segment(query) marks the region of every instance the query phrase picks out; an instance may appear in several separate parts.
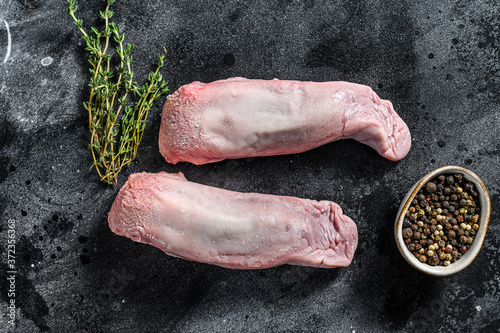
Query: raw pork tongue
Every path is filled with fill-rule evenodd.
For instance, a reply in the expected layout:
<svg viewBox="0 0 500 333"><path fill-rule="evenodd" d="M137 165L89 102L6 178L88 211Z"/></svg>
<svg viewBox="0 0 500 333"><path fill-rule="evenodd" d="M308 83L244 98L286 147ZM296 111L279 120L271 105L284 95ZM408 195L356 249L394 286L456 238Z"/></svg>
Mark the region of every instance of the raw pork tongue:
<svg viewBox="0 0 500 333"><path fill-rule="evenodd" d="M169 96L163 108L159 140L160 152L167 161L174 164L181 161L202 164L233 158L289 154L302 152L336 140L352 138L373 148L381 155L391 160L398 160L406 156L412 144L409 129L402 119L397 115L390 101L380 99L372 89L363 85L344 82L308 82L272 80L253 80L241 78L232 78L206 84L197 82L183 86Z"/></svg>
<svg viewBox="0 0 500 333"><path fill-rule="evenodd" d="M203 185L187 181L182 173L174 174L161 172L157 174L141 173L132 175L120 190L108 216L109 224L112 231L136 241L152 245L175 257L232 268L245 269L255 269L287 264L330 268L349 265L357 246L357 227L350 218L342 214L342 210L337 204L327 201L315 201L290 197L251 193L240 193Z"/></svg>

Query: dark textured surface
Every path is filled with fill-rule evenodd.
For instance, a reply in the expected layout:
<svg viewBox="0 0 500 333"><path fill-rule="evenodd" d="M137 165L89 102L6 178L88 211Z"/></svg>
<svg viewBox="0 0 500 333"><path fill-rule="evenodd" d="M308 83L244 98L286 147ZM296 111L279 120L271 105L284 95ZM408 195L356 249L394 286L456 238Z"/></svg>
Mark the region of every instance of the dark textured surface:
<svg viewBox="0 0 500 333"><path fill-rule="evenodd" d="M317 0L259 1L119 1L114 6L116 22L125 30L127 40L135 44L134 57L136 76L141 81L164 45L169 52L164 74L173 90L196 79L205 82L235 76L323 81L342 80L370 85L383 98L391 100L412 131L413 147L406 158L396 163L384 159L371 149L354 141L337 142L297 155L227 161L203 166L166 164L158 152L157 139L162 101L155 104L137 160L121 176L117 187L105 187L89 169L90 163L86 117L81 103L87 98L88 66L80 36L64 11L64 1L5 0L0 2L0 242L1 310L0 331L103 332L397 332L429 331L436 332L498 332L500 326L499 207L500 105L500 5L495 1L321 1ZM336 201L358 225L360 243L351 267L330 270L288 266L256 271L235 271L171 258L155 248L114 235L107 226L106 215L120 186L131 172L183 171L189 180L238 191L267 193ZM431 169L450 164L468 167L482 178L492 198L492 215L484 247L470 268L444 279L425 276L412 269L397 252L392 230L397 208L408 188ZM7 323L7 236L9 219L16 220L16 330ZM80 3L79 15L87 26L98 23L95 14L103 2L95 0ZM12 41L11 54L4 64L8 38L5 22L9 24Z"/></svg>

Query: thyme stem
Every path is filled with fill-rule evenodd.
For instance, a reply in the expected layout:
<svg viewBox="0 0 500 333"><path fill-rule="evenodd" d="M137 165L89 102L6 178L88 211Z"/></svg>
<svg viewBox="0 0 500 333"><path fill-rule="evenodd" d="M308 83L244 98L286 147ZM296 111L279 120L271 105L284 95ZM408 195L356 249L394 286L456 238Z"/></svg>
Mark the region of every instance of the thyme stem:
<svg viewBox="0 0 500 333"><path fill-rule="evenodd" d="M105 10L99 12L99 16L104 22L104 29L100 31L92 26L90 34L84 30L82 21L74 15L77 9L76 0L67 0L67 11L80 31L89 53L90 71L91 77L89 85L89 100L83 104L88 114L91 137L89 148L92 154L93 162L91 169L95 168L101 180L108 184L116 184L119 172L134 160L144 133L147 118L154 101L169 92L168 83L164 81L159 71L164 65L165 52L159 55L157 69L149 74L148 81L141 87L133 80L134 74L131 68L131 53L133 48L132 44L124 44L124 34L120 34L119 26L110 20L114 13L110 9L116 0L107 0ZM115 71L119 73L114 81L115 73L111 70L112 64L111 59L113 54L119 57L119 64ZM110 50L113 41L116 45L115 51L111 55ZM136 101L128 101L132 90Z"/></svg>

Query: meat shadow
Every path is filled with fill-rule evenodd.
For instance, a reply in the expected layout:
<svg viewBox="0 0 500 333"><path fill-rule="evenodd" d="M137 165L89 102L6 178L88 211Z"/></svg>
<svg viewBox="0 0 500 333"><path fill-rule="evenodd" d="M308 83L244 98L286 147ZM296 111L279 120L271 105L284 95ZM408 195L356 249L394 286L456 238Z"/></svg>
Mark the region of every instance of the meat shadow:
<svg viewBox="0 0 500 333"><path fill-rule="evenodd" d="M259 270L235 270L174 258L151 246L134 242L129 239L113 234L105 221L101 221L88 238L95 251L88 254L88 261L78 277L79 281L84 281L78 302L78 315L74 309L76 325L79 329L100 332L121 327L126 317L127 331L142 332L156 331L160 328L168 332L175 331L180 322L198 310L208 308L221 299L240 307L251 307L255 303L273 306L291 306L300 299L319 293L344 275L344 269L322 269L287 265Z"/></svg>

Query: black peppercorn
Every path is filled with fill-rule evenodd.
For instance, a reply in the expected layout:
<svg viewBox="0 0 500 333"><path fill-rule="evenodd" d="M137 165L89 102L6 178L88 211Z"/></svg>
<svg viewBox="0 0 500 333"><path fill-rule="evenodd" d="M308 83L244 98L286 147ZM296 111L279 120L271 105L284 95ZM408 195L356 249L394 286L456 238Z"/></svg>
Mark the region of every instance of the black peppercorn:
<svg viewBox="0 0 500 333"><path fill-rule="evenodd" d="M460 236L460 243L463 244L467 243L467 237L463 235L464 236Z"/></svg>
<svg viewBox="0 0 500 333"><path fill-rule="evenodd" d="M437 255L435 253L433 256L429 258L429 264L433 266L437 266L435 265L439 264L439 260L440 261Z"/></svg>
<svg viewBox="0 0 500 333"><path fill-rule="evenodd" d="M439 175L437 178L439 182L444 182L445 180L445 175Z"/></svg>
<svg viewBox="0 0 500 333"><path fill-rule="evenodd" d="M411 226L411 222L409 218L405 218L403 221L403 227L406 228L410 227Z"/></svg>
<svg viewBox="0 0 500 333"><path fill-rule="evenodd" d="M436 192L437 188L436 184L433 182L429 182L426 184L426 188L427 192L432 193Z"/></svg>
<svg viewBox="0 0 500 333"><path fill-rule="evenodd" d="M413 232L411 228L405 228L404 230L403 228L402 235L403 233L403 238L411 238L413 234Z"/></svg>

